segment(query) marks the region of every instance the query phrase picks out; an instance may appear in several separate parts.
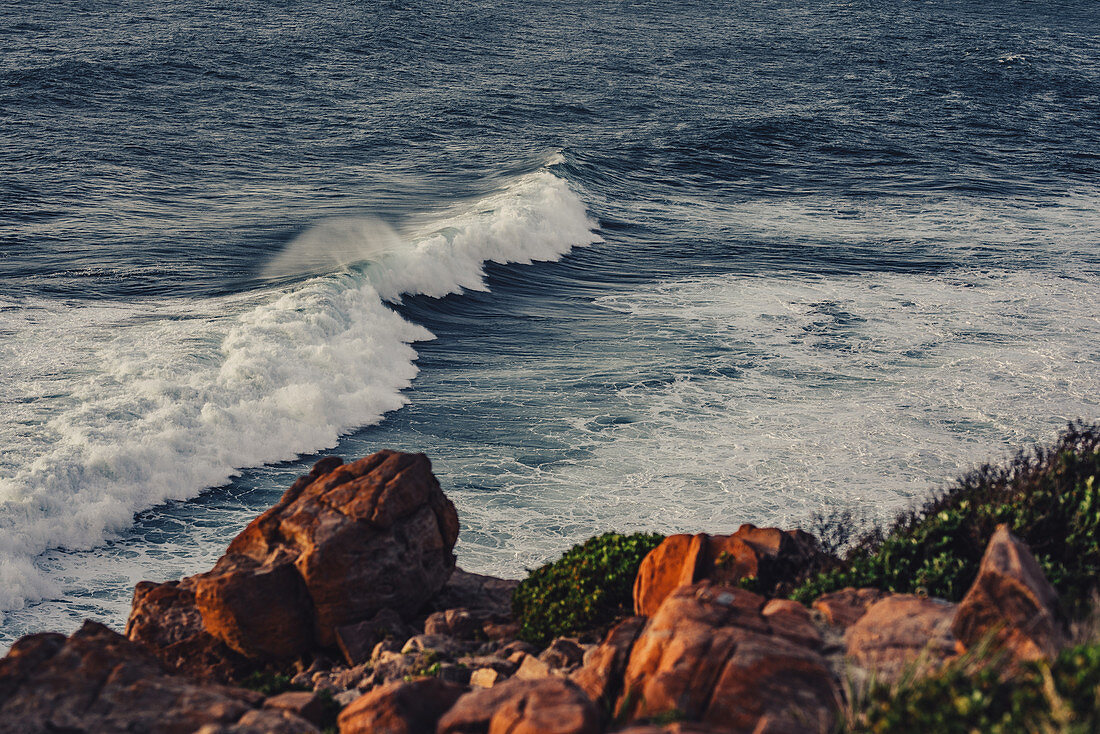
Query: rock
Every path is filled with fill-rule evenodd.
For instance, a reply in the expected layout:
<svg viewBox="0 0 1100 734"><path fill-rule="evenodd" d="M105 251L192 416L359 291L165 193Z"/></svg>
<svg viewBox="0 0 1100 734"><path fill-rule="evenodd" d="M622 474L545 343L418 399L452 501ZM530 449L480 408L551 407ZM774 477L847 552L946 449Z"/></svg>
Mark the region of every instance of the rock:
<svg viewBox="0 0 1100 734"><path fill-rule="evenodd" d="M706 582L677 588L667 597L634 641L614 709L617 719L628 722L672 714L716 725L729 732L780 731L829 732L833 726L840 689L819 652L801 643L799 635L788 640L781 629L773 629L763 611L766 599L743 589Z"/></svg>
<svg viewBox="0 0 1100 734"><path fill-rule="evenodd" d="M483 613L476 613L464 608L456 608L433 613L425 620L424 631L425 635L442 635L467 640L473 640L482 634L482 628L487 619Z"/></svg>
<svg viewBox="0 0 1100 734"><path fill-rule="evenodd" d="M493 617L508 618L511 614L511 597L520 581L470 573L456 567L454 572L441 591L432 598L430 604L433 609L441 611L450 609L461 608L477 613L483 613Z"/></svg>
<svg viewBox="0 0 1100 734"><path fill-rule="evenodd" d="M439 718L450 709L465 691L463 687L432 678L425 678L407 682L395 682L376 689L360 697L341 712L338 718L340 734L434 734Z"/></svg>
<svg viewBox="0 0 1100 734"><path fill-rule="evenodd" d="M504 674L492 668L485 667L477 669L470 675L469 686L477 688L490 688L508 677Z"/></svg>
<svg viewBox="0 0 1100 734"><path fill-rule="evenodd" d="M515 622L501 622L490 620L482 624L482 633L487 639L497 641L513 640L518 636L520 628L519 624Z"/></svg>
<svg viewBox="0 0 1100 734"><path fill-rule="evenodd" d="M389 653L399 653L401 648L403 647L403 643L399 642L395 639L388 639L380 642L374 647L371 653L370 661L375 662L381 659L384 654Z"/></svg>
<svg viewBox="0 0 1100 734"><path fill-rule="evenodd" d="M196 605L193 578L159 584L146 581L138 582L134 591L130 616L125 629L125 637L144 646L171 670L199 679L226 682L243 677L256 668L254 663L230 648L222 641L207 633Z"/></svg>
<svg viewBox="0 0 1100 734"><path fill-rule="evenodd" d="M745 523L732 535L674 535L667 538L644 558L637 574L634 587L634 606L636 615L651 616L674 588L707 579L718 583L734 585L743 578L754 577L760 590L770 593L790 585L797 579L825 565L831 558L822 552L814 537L799 530L783 531L776 528L761 528Z"/></svg>
<svg viewBox="0 0 1100 734"><path fill-rule="evenodd" d="M564 678L547 678L540 680L526 680L510 679L491 688L476 690L462 696L449 711L441 717L436 734L496 734L503 731L512 734L597 734L601 731L599 711L590 699L574 684Z"/></svg>
<svg viewBox="0 0 1100 734"><path fill-rule="evenodd" d="M547 648L539 656L539 660L554 668L571 669L581 664L584 656L584 649L576 639L560 637L553 640Z"/></svg>
<svg viewBox="0 0 1100 734"><path fill-rule="evenodd" d="M780 599L772 599L766 603L762 610L762 614L767 621L773 633L786 639L816 650L821 649L823 642L822 634L815 625L810 610L803 605L790 600Z"/></svg>
<svg viewBox="0 0 1100 734"><path fill-rule="evenodd" d="M532 680L546 678L553 674L549 665L538 658L529 655L525 655L514 675L515 678L526 680Z"/></svg>
<svg viewBox="0 0 1100 734"><path fill-rule="evenodd" d="M447 662L440 663L438 670L434 675L438 680L454 683L464 687L468 686L472 675L471 670L465 666Z"/></svg>
<svg viewBox="0 0 1100 734"><path fill-rule="evenodd" d="M704 724L693 722L677 722L666 725L639 725L620 730L616 734L725 734L725 729L719 728ZM766 734L762 730L759 734Z"/></svg>
<svg viewBox="0 0 1100 734"><path fill-rule="evenodd" d="M410 628L393 609L384 608L368 620L335 628L335 634L338 647L349 665L357 665L369 661L377 644L388 637L407 638Z"/></svg>
<svg viewBox="0 0 1100 734"><path fill-rule="evenodd" d="M630 617L620 622L608 632L603 642L586 656L583 667L571 674L570 678L594 701L604 710L609 710L620 694L623 675L634 643L646 623L646 619L642 617Z"/></svg>
<svg viewBox="0 0 1100 734"><path fill-rule="evenodd" d="M352 663L360 662L369 644L359 623L373 620L385 608L408 620L445 585L454 568L453 548L459 528L453 504L443 495L424 455L382 451L344 466L336 457L323 458L309 474L298 479L277 503L246 527L211 571L179 582L174 592L143 587L142 597L156 596L156 602L135 600L127 635L153 649L168 665L186 664L186 651L172 647L182 642L202 643L200 628L242 657L262 661L289 659L343 643ZM186 634L170 632L155 624L154 610L167 620L177 620ZM472 584L488 597L488 580Z"/></svg>
<svg viewBox="0 0 1100 734"><path fill-rule="evenodd" d="M320 734L319 730L309 722L287 711L271 710L253 710L246 713L236 724L219 726L207 725L198 730L197 734Z"/></svg>
<svg viewBox="0 0 1100 734"><path fill-rule="evenodd" d="M539 651L537 647L525 641L519 640L514 640L502 646L494 653L497 657L507 659L517 653L522 653L532 655L538 655Z"/></svg>
<svg viewBox="0 0 1100 734"><path fill-rule="evenodd" d="M886 596L886 592L872 588L865 588L857 589L848 587L838 591L822 595L813 602L812 608L821 613L826 621L833 626L845 629L854 624L864 615L869 607Z"/></svg>
<svg viewBox="0 0 1100 734"><path fill-rule="evenodd" d="M303 691L290 691L267 698L263 704L264 708L282 711L287 711L319 727L323 724L324 707L320 698L316 693Z"/></svg>
<svg viewBox="0 0 1100 734"><path fill-rule="evenodd" d="M469 647L462 644L457 640L451 637L443 635L418 635L408 639L401 649L401 654L414 654L424 652L433 652L443 656L454 656L459 655L467 651Z"/></svg>
<svg viewBox="0 0 1100 734"><path fill-rule="evenodd" d="M16 642L6 657L0 660L0 732L26 734L53 732L156 732L189 734L204 725L232 725L263 699L259 694L214 684L200 685L184 677L168 675L152 654L103 625L89 621L68 638L54 634L31 635Z"/></svg>
<svg viewBox="0 0 1100 734"><path fill-rule="evenodd" d="M1026 544L1011 534L1005 524L998 526L987 547L976 579L959 606L952 623L952 631L957 639L969 648L990 637L997 646L1009 652L1016 660L1027 661L1055 657L1067 641L1067 629L1056 592L1047 580Z"/></svg>
<svg viewBox="0 0 1100 734"><path fill-rule="evenodd" d="M862 667L874 671L881 679L892 680L904 671L907 666L924 664L935 668L955 655L957 651L951 625L957 605L941 600L906 594L894 594L886 597L869 607L866 613L846 631L844 638L848 657Z"/></svg>

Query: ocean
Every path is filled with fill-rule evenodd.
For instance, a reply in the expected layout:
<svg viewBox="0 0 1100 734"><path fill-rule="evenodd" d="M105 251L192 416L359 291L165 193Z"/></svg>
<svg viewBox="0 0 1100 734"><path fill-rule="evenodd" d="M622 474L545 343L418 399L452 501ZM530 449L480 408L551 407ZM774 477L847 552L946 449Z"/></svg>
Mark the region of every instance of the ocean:
<svg viewBox="0 0 1100 734"><path fill-rule="evenodd" d="M361 457L383 447L427 453L462 522L457 562L471 571L515 577L602 531L729 532L744 522L791 527L838 508L879 522L926 498L965 469L1055 436L1070 419L1100 420L1100 17L1094 2L758 0L671 3L549 0L212 1L30 0L0 7L0 648L29 631L71 631L87 616L122 629L135 582L175 578L209 569L235 534L321 456Z"/></svg>

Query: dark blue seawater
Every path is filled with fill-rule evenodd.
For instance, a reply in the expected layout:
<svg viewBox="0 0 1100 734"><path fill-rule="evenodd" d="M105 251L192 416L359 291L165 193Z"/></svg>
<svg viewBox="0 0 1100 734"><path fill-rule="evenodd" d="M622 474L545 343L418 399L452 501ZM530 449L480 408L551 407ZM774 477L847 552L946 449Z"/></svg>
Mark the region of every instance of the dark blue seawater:
<svg viewBox="0 0 1100 734"><path fill-rule="evenodd" d="M601 530L729 530L744 522L796 525L820 509L851 506L881 518L923 497L961 469L1054 434L1069 418L1100 419L1100 16L1091 0L1075 2L574 2L77 2L11 2L0 9L0 645L40 628L71 629L86 615L122 626L134 582L205 570L242 526L320 455L361 456L384 446L426 452L461 515L460 566L514 576Z"/></svg>

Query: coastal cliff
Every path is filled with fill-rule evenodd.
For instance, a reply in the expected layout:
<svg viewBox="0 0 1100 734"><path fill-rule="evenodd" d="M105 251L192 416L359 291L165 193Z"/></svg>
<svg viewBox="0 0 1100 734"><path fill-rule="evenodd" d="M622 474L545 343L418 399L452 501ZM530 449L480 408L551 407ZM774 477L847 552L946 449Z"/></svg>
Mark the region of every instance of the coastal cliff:
<svg viewBox="0 0 1100 734"><path fill-rule="evenodd" d="M21 638L0 663L0 732L300 732L601 734L714 734L857 731L1089 731L1096 723L1100 676L1100 644L1088 620L1094 611L1100 520L1100 429L1076 424L1053 447L1019 455L1008 467L980 469L892 526L852 540L847 554L807 532L743 525L730 535L600 535L519 582L467 573L454 565L459 519L423 455L384 451L348 464L326 457L242 532L210 571L176 581L137 584L124 636L90 620L70 637L45 632Z"/></svg>

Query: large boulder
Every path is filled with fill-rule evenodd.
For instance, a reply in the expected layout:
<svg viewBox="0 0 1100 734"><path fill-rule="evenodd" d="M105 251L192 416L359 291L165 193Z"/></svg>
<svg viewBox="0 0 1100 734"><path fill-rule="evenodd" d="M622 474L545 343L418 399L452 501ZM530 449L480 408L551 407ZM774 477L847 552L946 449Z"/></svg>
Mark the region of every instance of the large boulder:
<svg viewBox="0 0 1100 734"><path fill-rule="evenodd" d="M812 605L813 609L821 613L824 619L831 625L842 629L846 629L856 623L867 611L874 604L887 596L887 592L873 588L859 588L847 587L838 591L825 594L817 598Z"/></svg>
<svg viewBox="0 0 1100 734"><path fill-rule="evenodd" d="M1026 544L1011 534L1007 526L1002 524L997 528L986 549L976 579L959 606L952 623L952 632L968 648L989 639L1016 659L1024 661L1055 657L1067 639L1067 629L1057 596Z"/></svg>
<svg viewBox="0 0 1100 734"><path fill-rule="evenodd" d="M535 680L511 679L490 688L475 690L459 698L456 704L439 720L437 734L593 734L602 732L600 713L596 706L576 685L565 679L552 677Z"/></svg>
<svg viewBox="0 0 1100 734"><path fill-rule="evenodd" d="M721 584L734 585L743 578L753 578L758 589L763 592L772 593L789 585L799 578L825 565L830 558L811 535L799 530L784 531L776 528L760 528L746 523L731 535L671 535L643 559L634 584L634 614L650 617L675 588L708 579Z"/></svg>
<svg viewBox="0 0 1100 734"><path fill-rule="evenodd" d="M434 734L440 717L453 706L465 691L463 687L433 678L422 678L408 682L398 681L381 686L355 700L340 713L338 721L340 734Z"/></svg>
<svg viewBox="0 0 1100 734"><path fill-rule="evenodd" d="M673 590L648 620L635 618L613 629L603 644L587 656L586 666L572 676L597 700L614 700L609 708L616 720L626 723L671 716L704 723L731 734L765 731L829 732L834 722L839 690L837 682L817 648L821 641L804 627L810 617L783 604L768 607L765 598L742 589L705 581Z"/></svg>
<svg viewBox="0 0 1100 734"><path fill-rule="evenodd" d="M308 475L298 479L276 504L253 521L234 540L212 571L183 580L170 589L147 583L138 586L127 634L131 639L145 643L170 664L178 664L184 648L212 649L204 633L246 659L265 661L289 659L338 644L339 630L365 622L387 609L408 620L444 587L456 565L452 550L458 534L458 519L453 505L443 494L425 455L382 451L346 465L334 456L321 460ZM181 622L181 628L174 632L152 618L154 610Z"/></svg>
<svg viewBox="0 0 1100 734"><path fill-rule="evenodd" d="M260 703L262 696L253 692L217 685L199 684L184 677L169 675L147 651L99 623L88 622L70 637L49 633L26 636L14 644L6 658L0 659L0 731L4 734L35 734L52 732L112 734L145 732L190 734L205 725L233 726ZM307 722L299 731L313 730Z"/></svg>
<svg viewBox="0 0 1100 734"><path fill-rule="evenodd" d="M913 666L934 669L955 656L958 650L951 628L957 605L943 600L908 594L892 594L873 604L845 633L845 644L848 657L858 666L874 673L879 679L890 680L895 679Z"/></svg>

